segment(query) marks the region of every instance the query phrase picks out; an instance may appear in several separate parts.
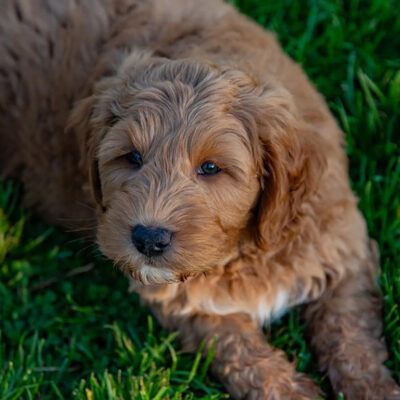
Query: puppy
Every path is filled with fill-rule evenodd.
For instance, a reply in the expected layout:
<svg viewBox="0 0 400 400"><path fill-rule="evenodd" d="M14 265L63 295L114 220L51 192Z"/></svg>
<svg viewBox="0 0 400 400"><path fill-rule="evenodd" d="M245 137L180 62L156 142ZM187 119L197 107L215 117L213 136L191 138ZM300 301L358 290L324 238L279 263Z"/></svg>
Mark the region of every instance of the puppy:
<svg viewBox="0 0 400 400"><path fill-rule="evenodd" d="M67 0L3 0L0 4L0 142L3 175L23 181L28 205L34 206L48 221L96 235L102 253L118 264L165 327L179 330L184 349L193 350L204 340L208 346L216 338L213 370L235 399L314 399L322 394L310 378L296 371L281 352L267 343L260 328L295 305L304 304L304 315L321 369L329 376L335 393L343 393L345 399L373 400L400 399L400 392L383 363L387 356L382 334L380 303L374 276L377 272L376 251L368 239L366 226L349 185L343 135L328 110L327 106L300 68L280 48L273 36L219 0Z"/></svg>

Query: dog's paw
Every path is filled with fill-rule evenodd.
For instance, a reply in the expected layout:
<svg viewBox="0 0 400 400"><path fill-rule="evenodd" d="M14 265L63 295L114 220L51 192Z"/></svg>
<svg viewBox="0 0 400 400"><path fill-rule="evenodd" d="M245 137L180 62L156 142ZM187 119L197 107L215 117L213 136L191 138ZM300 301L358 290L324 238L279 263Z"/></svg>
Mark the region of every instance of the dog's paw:
<svg viewBox="0 0 400 400"><path fill-rule="evenodd" d="M349 378L342 381L338 392L346 400L400 400L400 388L391 377L387 377L377 382L371 382L367 380L354 380Z"/></svg>
<svg viewBox="0 0 400 400"><path fill-rule="evenodd" d="M278 377L274 380L269 379L261 388L255 389L248 393L244 400L315 400L322 399L322 392L317 386L311 378L304 374L296 373L294 378L290 381L282 380Z"/></svg>

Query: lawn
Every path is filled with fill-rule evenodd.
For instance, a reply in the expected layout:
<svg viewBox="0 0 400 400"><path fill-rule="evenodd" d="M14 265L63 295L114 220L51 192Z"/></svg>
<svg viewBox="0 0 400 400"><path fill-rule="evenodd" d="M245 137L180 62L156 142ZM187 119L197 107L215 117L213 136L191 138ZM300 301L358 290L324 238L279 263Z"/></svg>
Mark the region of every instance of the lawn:
<svg viewBox="0 0 400 400"><path fill-rule="evenodd" d="M122 399L158 400L165 399L222 399L227 397L221 385L207 372L212 353L203 361L199 355L182 354L176 336L162 330L146 308L141 307L136 295L128 293L126 280L97 251L95 246L45 224L31 211L21 207L21 189L16 183L2 182L0 186L0 400L23 399L77 399L81 400ZM382 273L378 279L384 299L385 334L390 353L387 364L400 381L400 77L400 2L396 0L241 0L235 0L235 5L262 25L275 31L285 50L300 63L327 99L331 109L346 134L353 187L360 199L359 205L367 219L370 233L380 244ZM286 351L289 358L297 360L298 369L312 374L328 393L330 384L318 370L306 340L299 310L295 310L266 330L266 338Z"/></svg>

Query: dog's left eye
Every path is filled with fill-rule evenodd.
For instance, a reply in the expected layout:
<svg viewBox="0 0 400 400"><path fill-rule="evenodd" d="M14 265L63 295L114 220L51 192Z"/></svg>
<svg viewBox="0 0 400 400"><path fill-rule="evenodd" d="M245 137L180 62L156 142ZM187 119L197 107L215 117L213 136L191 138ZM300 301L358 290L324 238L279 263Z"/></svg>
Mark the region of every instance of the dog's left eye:
<svg viewBox="0 0 400 400"><path fill-rule="evenodd" d="M125 155L125 158L134 168L139 169L143 164L142 158L139 152L138 151L134 151Z"/></svg>
<svg viewBox="0 0 400 400"><path fill-rule="evenodd" d="M199 168L196 172L200 175L214 175L221 171L221 168L220 168L215 164L212 162L204 162Z"/></svg>

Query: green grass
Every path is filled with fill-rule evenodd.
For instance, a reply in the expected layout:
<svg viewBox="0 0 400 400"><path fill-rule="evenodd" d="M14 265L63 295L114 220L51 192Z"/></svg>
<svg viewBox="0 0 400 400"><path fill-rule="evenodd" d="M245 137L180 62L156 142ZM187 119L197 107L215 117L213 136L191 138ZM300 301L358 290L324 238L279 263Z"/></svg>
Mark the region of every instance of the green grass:
<svg viewBox="0 0 400 400"><path fill-rule="evenodd" d="M17 185L4 181L0 186L0 399L77 399L81 400L120 399L226 399L223 388L207 372L212 353L203 361L199 355L183 355L174 336L163 331L140 304L136 295L127 293L127 281L105 261L91 245L46 225L28 211L20 208L21 196ZM385 333L390 352L389 366L400 381L400 64L400 3L396 0L323 0L319 1L277 0L238 0L233 2L244 12L261 24L275 31L287 52L300 63L324 95L347 136L353 186L360 199L360 207L367 219L370 233L380 243L382 272L379 282L384 299ZM297 359L298 369L312 374L324 388L330 389L325 378L318 372L306 341L298 309L266 331L270 341L286 351L290 359Z"/></svg>

